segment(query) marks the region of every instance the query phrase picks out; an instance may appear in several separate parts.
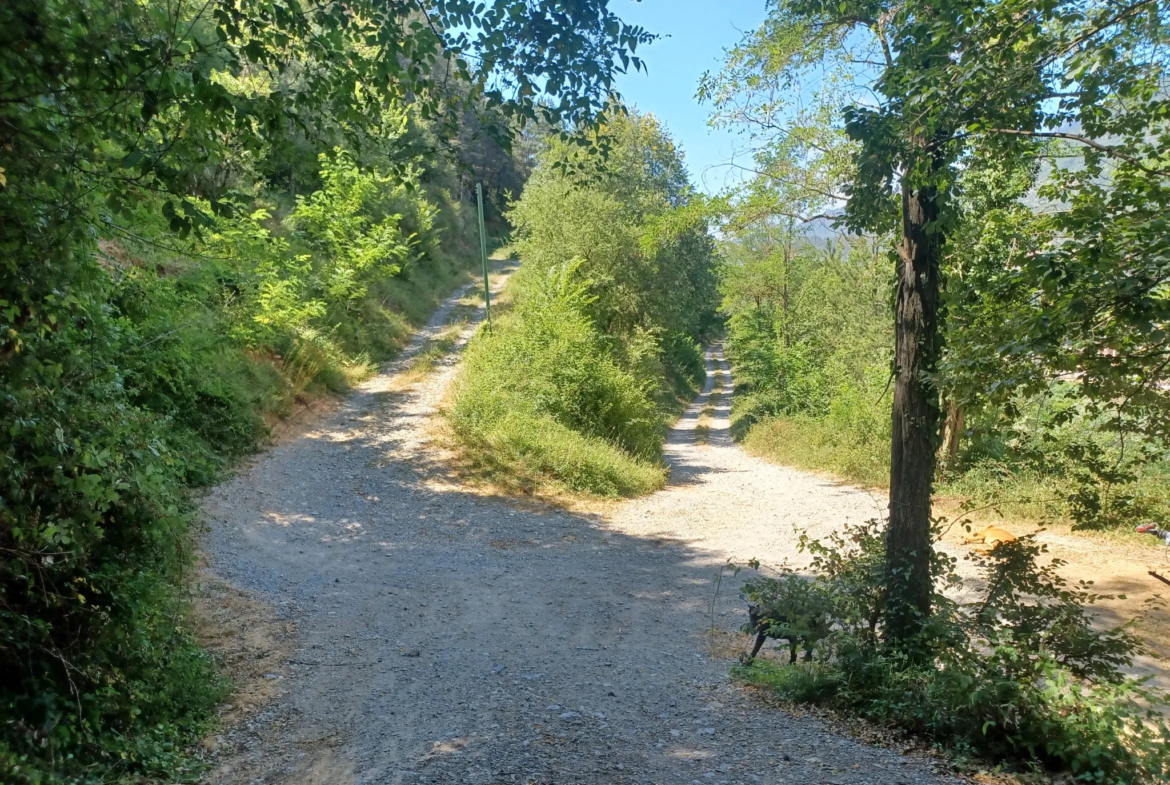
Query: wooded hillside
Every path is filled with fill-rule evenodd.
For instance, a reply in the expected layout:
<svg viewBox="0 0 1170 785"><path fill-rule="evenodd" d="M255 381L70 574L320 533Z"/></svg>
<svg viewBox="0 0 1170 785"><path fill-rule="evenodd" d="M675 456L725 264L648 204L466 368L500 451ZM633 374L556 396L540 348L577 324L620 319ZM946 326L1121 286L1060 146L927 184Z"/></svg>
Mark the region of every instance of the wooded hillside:
<svg viewBox="0 0 1170 785"><path fill-rule="evenodd" d="M233 459L256 448L271 422L315 389L341 390L391 356L479 255L469 196L477 178L489 183L489 221L524 187L532 142L512 148L513 135L588 124L605 103L613 76L647 35L618 21L601 2L476 4L468 2L104 2L17 0L0 8L0 585L0 780L29 782L103 782L184 777L184 744L199 736L224 688L184 622L183 584L191 559L189 488L213 481Z"/></svg>

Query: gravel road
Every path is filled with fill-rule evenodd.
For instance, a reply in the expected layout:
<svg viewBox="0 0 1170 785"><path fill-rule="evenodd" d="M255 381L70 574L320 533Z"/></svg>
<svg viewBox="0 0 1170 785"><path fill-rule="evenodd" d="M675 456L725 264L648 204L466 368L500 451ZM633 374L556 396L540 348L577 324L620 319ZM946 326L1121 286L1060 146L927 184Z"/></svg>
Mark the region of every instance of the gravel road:
<svg viewBox="0 0 1170 785"><path fill-rule="evenodd" d="M766 708L728 680L731 636L707 637L711 619L724 630L739 628L745 616L728 581L712 611L715 572L728 559L758 558L772 565L794 556L795 531L826 532L848 518L872 518L881 504L868 494L751 458L734 446L728 437L728 394L712 394L716 368L727 369L717 346L709 355L707 388L669 435L670 486L659 493L598 513L539 510L442 482L425 427L454 371L455 355L476 327L476 312L450 356L413 387L398 383L399 374L456 311L453 297L397 363L355 393L317 429L266 453L205 500L208 557L216 574L263 598L297 626L295 650L278 673L279 696L257 714L218 737L210 783L314 783L338 785L397 783L662 783L869 783L885 785L954 781L932 773L932 761L846 739L817 720ZM694 427L707 403L715 406L708 444L696 444Z"/></svg>

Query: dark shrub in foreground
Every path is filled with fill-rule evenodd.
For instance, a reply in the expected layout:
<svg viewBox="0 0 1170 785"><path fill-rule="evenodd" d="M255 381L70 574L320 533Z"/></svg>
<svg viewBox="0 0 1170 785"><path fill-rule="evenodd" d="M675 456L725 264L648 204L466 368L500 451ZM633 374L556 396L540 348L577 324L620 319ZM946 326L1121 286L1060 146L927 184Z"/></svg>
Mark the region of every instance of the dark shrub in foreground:
<svg viewBox="0 0 1170 785"><path fill-rule="evenodd" d="M1160 712L1168 706L1166 696L1123 673L1141 647L1127 626L1095 629L1085 608L1102 598L1085 585L1070 586L1055 572L1060 562L1040 563L1043 547L1028 539L1000 545L986 555L976 555L981 579L966 585L955 573L953 559L935 556L936 606L916 647L895 648L881 641L883 605L883 531L872 522L822 543L803 540L803 546L814 555L814 576L807 594L832 611L834 632L821 641L817 661L781 667L758 661L736 672L741 679L770 687L788 699L825 705L925 736L961 757L971 755L1032 769L1067 772L1078 782L1141 785L1166 782L1170 775L1170 730ZM947 595L973 598L960 603L947 599Z"/></svg>

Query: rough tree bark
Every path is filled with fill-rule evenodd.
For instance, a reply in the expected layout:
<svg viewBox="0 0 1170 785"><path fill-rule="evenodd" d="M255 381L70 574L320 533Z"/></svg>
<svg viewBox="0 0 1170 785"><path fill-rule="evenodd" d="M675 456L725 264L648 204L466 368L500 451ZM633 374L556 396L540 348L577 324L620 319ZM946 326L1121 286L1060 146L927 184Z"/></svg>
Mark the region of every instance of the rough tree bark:
<svg viewBox="0 0 1170 785"><path fill-rule="evenodd" d="M938 423L938 396L930 379L937 357L938 312L942 237L938 229L939 208L936 188L929 186L916 189L904 182L902 192L902 226L895 317L896 336L889 521L886 546L887 592L886 636L895 642L912 638L930 611L931 587L931 498L935 465L935 445Z"/></svg>
<svg viewBox="0 0 1170 785"><path fill-rule="evenodd" d="M958 460L958 455L965 418L963 409L959 406L954 398L949 398L947 406L946 415L943 428L943 438L941 447L938 453L938 464L936 472L936 479L941 479L943 473L953 468Z"/></svg>

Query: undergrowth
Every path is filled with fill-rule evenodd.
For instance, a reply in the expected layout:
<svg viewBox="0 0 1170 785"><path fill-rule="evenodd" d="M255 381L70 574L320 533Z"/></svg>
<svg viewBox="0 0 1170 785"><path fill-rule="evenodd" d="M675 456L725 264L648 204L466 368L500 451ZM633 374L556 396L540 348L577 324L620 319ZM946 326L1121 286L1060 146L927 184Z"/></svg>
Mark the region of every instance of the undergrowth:
<svg viewBox="0 0 1170 785"><path fill-rule="evenodd" d="M812 661L782 666L758 660L735 669L737 678L773 689L786 700L823 705L925 737L962 762L976 767L988 762L1024 773L1063 773L1076 782L1116 785L1155 785L1170 776L1170 728L1166 723L1167 696L1124 672L1144 646L1131 632L1132 625L1098 626L1088 608L1101 599L1088 584L1069 584L1058 576L1059 560L1045 561L1042 547L1029 538L997 546L989 554L973 556L980 576L967 582L957 577L954 559L935 554L935 604L918 640L896 646L883 638L885 603L884 530L872 521L818 543L802 537L802 548L812 553L812 577L791 573L779 579L759 578L745 586L745 595L763 602L762 615L789 620L815 615L821 622L818 636L803 635L784 622L764 622L770 635L810 644L815 650Z"/></svg>
<svg viewBox="0 0 1170 785"><path fill-rule="evenodd" d="M385 176L340 150L320 158L321 187L278 213L277 202L258 193L247 211L215 219L200 236L181 240L169 232L158 205L149 200L134 217L135 234L108 232L81 264L70 293L69 317L26 341L0 365L0 409L6 413L0 455L0 781L39 784L137 782L153 777L174 781L193 776L184 748L210 728L215 708L227 687L186 627L186 575L191 563L194 510L188 490L216 481L233 461L261 446L270 425L308 397L345 389L396 353L447 292L468 278L464 267L477 258L477 242L444 190Z"/></svg>
<svg viewBox="0 0 1170 785"><path fill-rule="evenodd" d="M709 442L710 438L710 433L715 413L715 406L714 404L716 393L712 391L710 402L705 405L700 411L696 423L694 436L696 443L705 444Z"/></svg>
<svg viewBox="0 0 1170 785"><path fill-rule="evenodd" d="M701 409L696 423L694 437L697 444L707 444L710 439L710 434L716 411L716 406L719 402L722 395L724 386L722 369L716 369L714 374L712 387L706 405Z"/></svg>
<svg viewBox="0 0 1170 785"><path fill-rule="evenodd" d="M889 481L888 428L884 441L880 427L873 435L856 433L839 428L835 423L808 416L776 417L757 424L749 430L743 440L743 445L749 453L783 464L816 471L824 471L866 487L885 487Z"/></svg>

